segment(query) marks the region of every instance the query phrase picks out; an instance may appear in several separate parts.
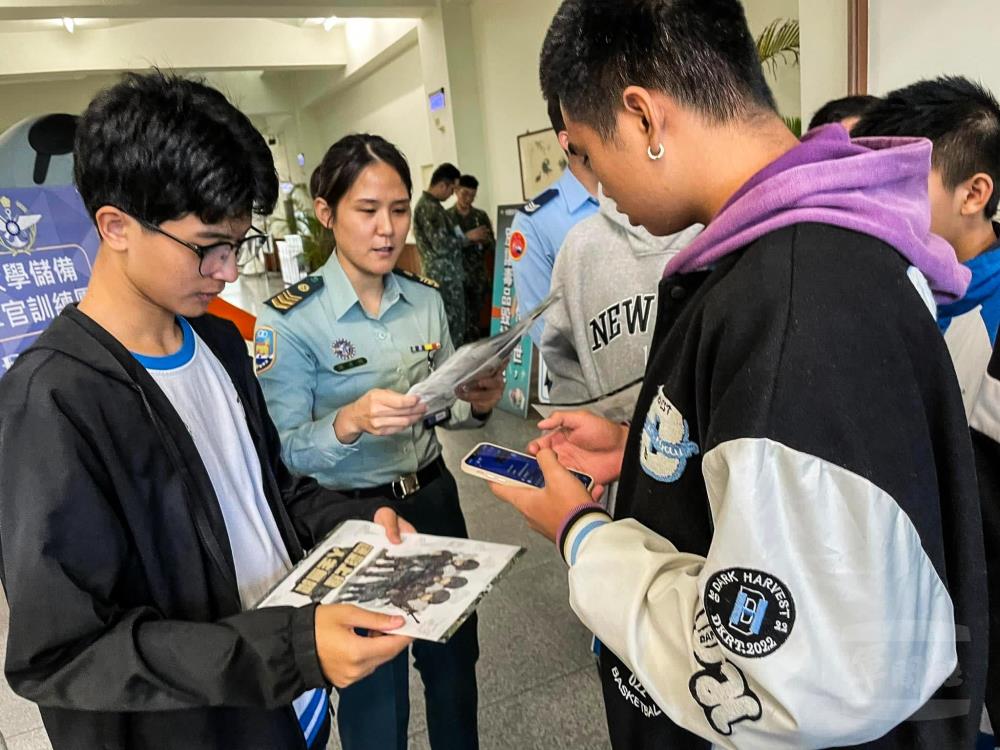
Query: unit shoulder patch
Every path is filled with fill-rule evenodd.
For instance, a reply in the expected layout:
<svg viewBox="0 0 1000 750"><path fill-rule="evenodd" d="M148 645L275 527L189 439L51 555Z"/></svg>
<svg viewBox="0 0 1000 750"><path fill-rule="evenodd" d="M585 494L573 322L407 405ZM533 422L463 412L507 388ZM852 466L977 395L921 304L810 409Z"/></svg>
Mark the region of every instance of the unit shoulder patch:
<svg viewBox="0 0 1000 750"><path fill-rule="evenodd" d="M315 293L324 286L323 278L319 276L310 276L288 287L263 303L280 313L285 314Z"/></svg>
<svg viewBox="0 0 1000 750"><path fill-rule="evenodd" d="M518 210L525 214L530 215L535 213L558 196L560 191L556 188L550 188L526 203Z"/></svg>
<svg viewBox="0 0 1000 750"><path fill-rule="evenodd" d="M523 233L519 231L514 231L510 236L508 247L510 256L513 261L520 261L527 251L528 247L527 239Z"/></svg>
<svg viewBox="0 0 1000 750"><path fill-rule="evenodd" d="M255 331L254 344L254 361L255 373L258 375L269 370L274 364L277 358L276 345L277 336L275 330L268 326L262 326Z"/></svg>
<svg viewBox="0 0 1000 750"><path fill-rule="evenodd" d="M440 284L436 281L430 278L416 274L406 270L397 268L398 269L394 269L394 273L404 278L434 289L440 289Z"/></svg>

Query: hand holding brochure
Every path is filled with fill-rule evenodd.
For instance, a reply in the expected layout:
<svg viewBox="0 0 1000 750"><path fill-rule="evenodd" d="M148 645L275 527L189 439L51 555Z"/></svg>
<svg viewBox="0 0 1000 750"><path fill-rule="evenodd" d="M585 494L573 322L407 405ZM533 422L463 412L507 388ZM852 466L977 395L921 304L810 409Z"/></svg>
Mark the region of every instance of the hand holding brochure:
<svg viewBox="0 0 1000 750"><path fill-rule="evenodd" d="M561 297L561 290L556 289L532 311L508 330L488 338L462 346L438 369L433 372L430 377L410 388L407 395L418 395L427 406L430 413L441 411L450 407L456 400L455 391L462 385L494 375L504 369L509 358L531 326L548 308Z"/></svg>
<svg viewBox="0 0 1000 750"><path fill-rule="evenodd" d="M408 533L399 545L390 544L382 527L368 522L352 520L340 525L282 580L258 606L304 606L314 602L325 604L348 603L371 611L406 617L406 625L392 633L430 641L445 642L468 617L483 597L524 551L521 547L454 538Z"/></svg>

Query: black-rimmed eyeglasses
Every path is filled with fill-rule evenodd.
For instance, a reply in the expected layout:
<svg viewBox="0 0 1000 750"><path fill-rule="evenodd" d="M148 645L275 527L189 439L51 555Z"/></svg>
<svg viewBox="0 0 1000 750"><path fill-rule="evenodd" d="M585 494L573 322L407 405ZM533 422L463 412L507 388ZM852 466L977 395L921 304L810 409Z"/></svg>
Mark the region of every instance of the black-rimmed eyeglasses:
<svg viewBox="0 0 1000 750"><path fill-rule="evenodd" d="M225 267L231 256L235 255L237 268L241 268L257 256L258 252L267 245L268 236L260 230L252 226L246 236L237 241L221 241L206 245L201 245L184 240L149 222L136 218L137 222L147 229L160 234L186 247L199 256L199 275L208 276Z"/></svg>

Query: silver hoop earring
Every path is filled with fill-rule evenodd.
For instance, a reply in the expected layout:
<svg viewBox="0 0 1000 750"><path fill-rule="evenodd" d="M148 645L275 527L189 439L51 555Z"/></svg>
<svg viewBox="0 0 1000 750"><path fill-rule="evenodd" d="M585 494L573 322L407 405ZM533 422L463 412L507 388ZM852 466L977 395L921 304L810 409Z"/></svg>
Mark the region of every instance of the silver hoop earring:
<svg viewBox="0 0 1000 750"><path fill-rule="evenodd" d="M665 154L665 147L661 142L659 145L659 150L657 154L653 153L651 146L647 147L647 152L649 159L655 161L659 160L663 158Z"/></svg>

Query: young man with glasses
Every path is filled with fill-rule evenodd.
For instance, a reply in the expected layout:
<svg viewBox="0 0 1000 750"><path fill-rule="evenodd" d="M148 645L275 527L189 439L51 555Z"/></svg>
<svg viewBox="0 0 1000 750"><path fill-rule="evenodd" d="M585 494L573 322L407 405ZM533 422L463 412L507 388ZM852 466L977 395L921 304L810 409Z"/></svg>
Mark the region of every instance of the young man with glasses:
<svg viewBox="0 0 1000 750"><path fill-rule="evenodd" d="M267 243L267 235L252 225L245 236L241 238L233 238L223 233L219 234L208 232L209 243L201 244L187 241L151 223L132 217L146 230L160 234L192 250L199 258L198 274L204 277L226 272L226 268L230 263L230 257L235 256L236 269L241 269L254 258Z"/></svg>
<svg viewBox="0 0 1000 750"><path fill-rule="evenodd" d="M395 635L364 639L354 628L387 632L403 621L342 605L254 610L254 604L332 527L347 517L375 517L396 541L403 523L379 501L353 501L288 473L243 341L231 324L203 313L263 240L249 224L252 211L269 213L277 200L277 182L272 157L260 133L219 92L198 83L158 73L130 76L97 96L80 120L75 149L75 182L102 239L88 290L80 306L69 305L0 381L0 574L11 612L5 673L14 691L38 704L53 748L324 748L329 731L328 688L351 684L403 650L410 640Z"/></svg>

